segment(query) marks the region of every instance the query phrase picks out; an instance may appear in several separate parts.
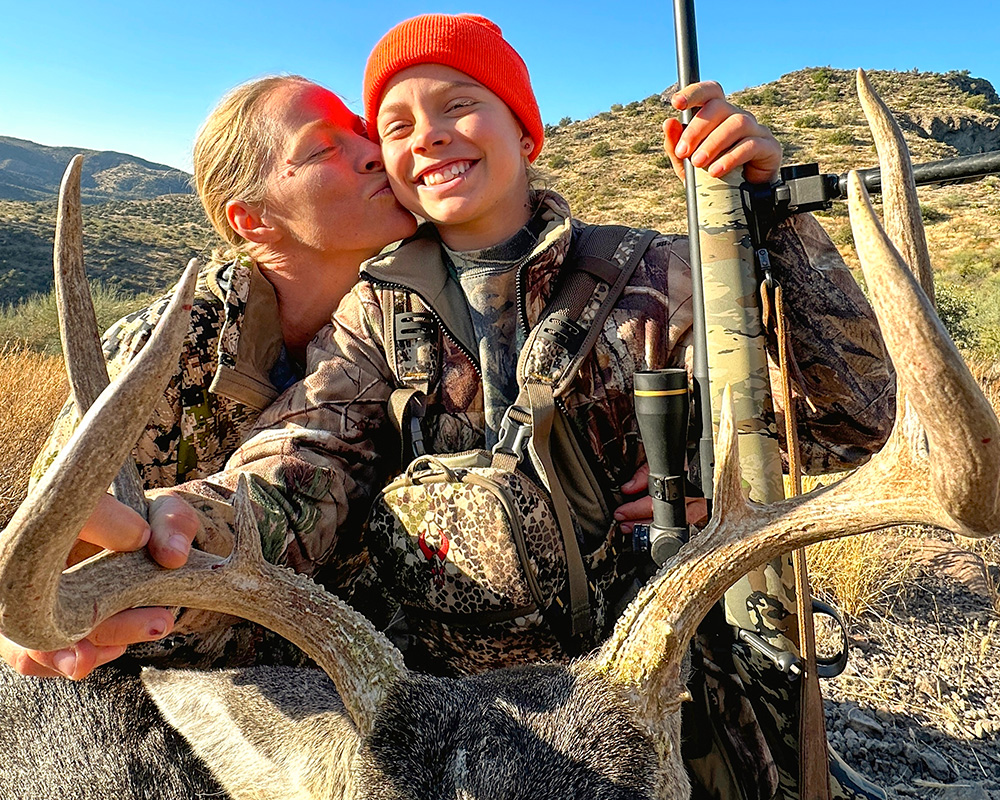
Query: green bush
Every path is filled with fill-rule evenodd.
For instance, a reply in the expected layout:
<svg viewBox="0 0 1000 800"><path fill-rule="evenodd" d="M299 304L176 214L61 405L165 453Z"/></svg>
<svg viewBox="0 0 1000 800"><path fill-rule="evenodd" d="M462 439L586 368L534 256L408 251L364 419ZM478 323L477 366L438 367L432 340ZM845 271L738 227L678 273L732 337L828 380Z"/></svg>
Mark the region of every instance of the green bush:
<svg viewBox="0 0 1000 800"><path fill-rule="evenodd" d="M570 160L564 155L560 153L558 154L553 154L548 160L548 165L552 168L558 169L568 164Z"/></svg>
<svg viewBox="0 0 1000 800"><path fill-rule="evenodd" d="M837 145L854 145L854 137L849 129L841 127L828 132L825 139L830 143Z"/></svg>
<svg viewBox="0 0 1000 800"><path fill-rule="evenodd" d="M606 142L600 141L595 143L590 150L590 154L592 157L601 158L608 156L611 152L611 146Z"/></svg>
<svg viewBox="0 0 1000 800"><path fill-rule="evenodd" d="M820 127L822 123L822 119L818 114L812 113L808 113L795 120L793 124L795 128L815 128Z"/></svg>
<svg viewBox="0 0 1000 800"><path fill-rule="evenodd" d="M661 155L656 157L653 161L654 166L663 169L672 169L672 163L667 155Z"/></svg>
<svg viewBox="0 0 1000 800"><path fill-rule="evenodd" d="M619 103L616 103L611 105L610 110L613 112L619 112L623 110L623 105Z"/></svg>
<svg viewBox="0 0 1000 800"><path fill-rule="evenodd" d="M635 142L629 148L632 153L641 154L648 152L651 146L650 141L642 139Z"/></svg>
<svg viewBox="0 0 1000 800"><path fill-rule="evenodd" d="M560 127L567 126L573 122L572 118L568 116L564 116L564 117L560 119L559 123L558 123Z"/></svg>
<svg viewBox="0 0 1000 800"><path fill-rule="evenodd" d="M984 95L973 94L966 97L964 101L964 105L972 109L983 110L987 107L988 103L987 99Z"/></svg>
<svg viewBox="0 0 1000 800"><path fill-rule="evenodd" d="M978 346L980 339L972 320L972 306L967 297L954 287L949 284L941 282L935 288L935 300L937 313L956 345L964 350L973 350Z"/></svg>

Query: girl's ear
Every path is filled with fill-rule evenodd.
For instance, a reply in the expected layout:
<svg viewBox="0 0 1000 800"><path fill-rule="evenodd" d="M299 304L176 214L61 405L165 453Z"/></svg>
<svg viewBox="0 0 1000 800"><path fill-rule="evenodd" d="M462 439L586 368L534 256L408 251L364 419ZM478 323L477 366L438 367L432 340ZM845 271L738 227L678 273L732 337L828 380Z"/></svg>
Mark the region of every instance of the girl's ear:
<svg viewBox="0 0 1000 800"><path fill-rule="evenodd" d="M535 146L533 138L527 133L523 133L520 140L521 144L521 148L524 155L526 158L532 152Z"/></svg>
<svg viewBox="0 0 1000 800"><path fill-rule="evenodd" d="M232 229L245 240L259 244L272 243L280 238L281 232L270 223L264 212L243 201L233 200L227 202L226 207L227 219Z"/></svg>

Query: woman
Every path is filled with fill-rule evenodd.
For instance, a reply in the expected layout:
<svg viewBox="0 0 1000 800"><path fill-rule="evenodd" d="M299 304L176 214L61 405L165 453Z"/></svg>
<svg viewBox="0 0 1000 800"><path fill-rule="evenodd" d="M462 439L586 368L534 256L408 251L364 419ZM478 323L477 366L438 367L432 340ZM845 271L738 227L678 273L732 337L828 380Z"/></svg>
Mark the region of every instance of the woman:
<svg viewBox="0 0 1000 800"><path fill-rule="evenodd" d="M284 389L302 377L306 347L357 279L358 265L390 243L414 233L416 221L391 195L377 145L367 139L364 122L330 91L300 76L276 76L250 81L229 92L204 123L194 146L194 179L199 198L212 225L227 244L200 273L190 326L177 371L133 453L146 488L167 487L219 472L238 444L247 436L261 411ZM158 639L170 632L175 619L165 608L130 611L112 628L98 630L72 652L30 654L0 639L0 654L25 674L79 677L123 652L125 644ZM107 331L102 343L112 379L144 345L172 295L172 290L146 308L125 317ZM149 542L152 554L167 567L185 561L193 532L182 524L172 532L174 517L166 515L166 534ZM32 473L36 481L72 433L79 415L68 401ZM119 518L129 531L125 545L146 544L150 535L144 521L108 498L97 513L105 522ZM99 530L82 536L105 545ZM78 548L80 558L99 548Z"/></svg>

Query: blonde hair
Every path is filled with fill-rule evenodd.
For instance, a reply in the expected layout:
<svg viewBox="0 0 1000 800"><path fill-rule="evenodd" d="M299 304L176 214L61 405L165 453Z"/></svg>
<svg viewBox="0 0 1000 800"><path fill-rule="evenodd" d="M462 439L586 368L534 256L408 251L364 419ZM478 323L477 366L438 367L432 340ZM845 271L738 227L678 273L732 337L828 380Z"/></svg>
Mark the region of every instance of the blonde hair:
<svg viewBox="0 0 1000 800"><path fill-rule="evenodd" d="M247 241L232 229L227 218L226 206L229 201L237 200L262 207L266 198L266 177L272 165L279 130L273 118L264 112L266 100L276 89L291 85L318 85L299 75L280 75L256 79L237 86L226 94L202 125L195 142L193 154L195 188L207 216L214 228L230 246L230 252Z"/></svg>

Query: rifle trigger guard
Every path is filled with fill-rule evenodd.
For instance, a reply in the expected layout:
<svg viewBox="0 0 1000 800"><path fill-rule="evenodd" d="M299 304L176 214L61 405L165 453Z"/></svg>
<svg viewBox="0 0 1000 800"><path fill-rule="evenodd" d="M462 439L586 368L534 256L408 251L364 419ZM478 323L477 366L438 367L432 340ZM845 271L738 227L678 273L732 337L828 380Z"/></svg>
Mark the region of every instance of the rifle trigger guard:
<svg viewBox="0 0 1000 800"><path fill-rule="evenodd" d="M835 621L840 631L841 645L840 652L834 656L826 658L816 657L816 670L819 678L831 678L836 677L843 673L847 665L849 654L849 640L844 620L838 611L832 606L814 597L812 601L813 615L822 614L829 617Z"/></svg>

